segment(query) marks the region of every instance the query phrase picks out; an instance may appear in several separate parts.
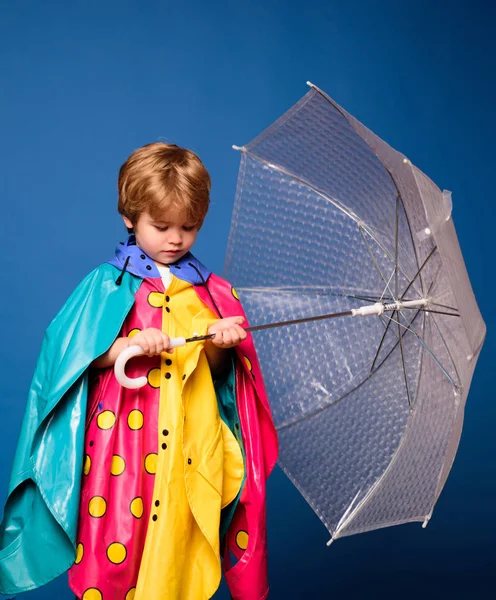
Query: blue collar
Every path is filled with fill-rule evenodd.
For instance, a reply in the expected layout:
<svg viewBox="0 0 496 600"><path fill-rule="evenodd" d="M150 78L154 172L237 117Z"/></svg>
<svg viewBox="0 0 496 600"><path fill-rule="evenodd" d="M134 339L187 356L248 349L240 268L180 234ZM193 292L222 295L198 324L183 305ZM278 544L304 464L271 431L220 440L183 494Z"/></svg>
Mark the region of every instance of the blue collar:
<svg viewBox="0 0 496 600"><path fill-rule="evenodd" d="M125 242L121 242L117 245L115 257L107 262L122 271L127 260L125 271L141 278L159 278L160 274L154 262L136 243L135 235L131 234ZM177 261L168 265L173 275L194 285L202 285L207 281L211 273L204 265L189 252Z"/></svg>

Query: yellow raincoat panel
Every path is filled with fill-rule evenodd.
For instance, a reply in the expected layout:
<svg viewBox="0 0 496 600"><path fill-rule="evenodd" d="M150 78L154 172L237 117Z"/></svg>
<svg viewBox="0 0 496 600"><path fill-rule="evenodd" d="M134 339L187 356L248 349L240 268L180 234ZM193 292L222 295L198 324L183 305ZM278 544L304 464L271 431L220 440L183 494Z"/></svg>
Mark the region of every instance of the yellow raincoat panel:
<svg viewBox="0 0 496 600"><path fill-rule="evenodd" d="M238 495L244 472L243 459L239 445L229 429L220 418L212 378L202 342L195 342L175 349L173 354L163 353L161 358L160 379L160 402L158 422L159 441L152 507L134 600L201 600L211 598L220 584L221 574L219 539L220 511ZM191 284L174 277L164 294L162 330L171 337L202 335L217 318L200 300Z"/></svg>

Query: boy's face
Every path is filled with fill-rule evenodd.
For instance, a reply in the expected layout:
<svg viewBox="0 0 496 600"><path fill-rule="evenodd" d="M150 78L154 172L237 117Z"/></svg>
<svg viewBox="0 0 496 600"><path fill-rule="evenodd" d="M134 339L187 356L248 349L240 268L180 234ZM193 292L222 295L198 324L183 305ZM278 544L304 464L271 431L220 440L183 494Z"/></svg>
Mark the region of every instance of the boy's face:
<svg viewBox="0 0 496 600"><path fill-rule="evenodd" d="M123 216L126 227L134 229L137 245L158 265L167 265L178 260L188 252L195 242L199 228L188 223L185 212L172 206L165 211L163 216L158 221L146 212L142 213L134 226L128 218Z"/></svg>

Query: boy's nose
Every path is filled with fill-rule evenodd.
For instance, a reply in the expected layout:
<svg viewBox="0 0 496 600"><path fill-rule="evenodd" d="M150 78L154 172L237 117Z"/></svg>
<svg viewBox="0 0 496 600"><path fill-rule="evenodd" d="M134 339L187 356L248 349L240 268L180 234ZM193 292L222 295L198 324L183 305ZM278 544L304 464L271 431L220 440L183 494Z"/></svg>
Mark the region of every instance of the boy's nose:
<svg viewBox="0 0 496 600"><path fill-rule="evenodd" d="M177 245L181 243L182 239L182 235L181 231L177 230L172 230L168 233L170 233L169 238L169 243Z"/></svg>

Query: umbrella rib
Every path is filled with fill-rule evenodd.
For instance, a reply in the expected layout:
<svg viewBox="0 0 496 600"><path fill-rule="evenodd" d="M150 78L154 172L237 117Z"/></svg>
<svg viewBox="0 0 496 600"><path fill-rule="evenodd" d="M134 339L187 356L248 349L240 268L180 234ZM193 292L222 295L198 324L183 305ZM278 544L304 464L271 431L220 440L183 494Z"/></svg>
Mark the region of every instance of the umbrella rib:
<svg viewBox="0 0 496 600"><path fill-rule="evenodd" d="M447 344L436 320L437 319L432 319L432 321L435 325L441 339L445 348L458 381L458 385L461 390L460 376L456 366L455 362Z"/></svg>
<svg viewBox="0 0 496 600"><path fill-rule="evenodd" d="M402 362L404 378L408 401L409 407L411 411L412 405L410 392L408 382L405 361L404 356L403 337L401 334L399 323L398 324L398 329L400 348ZM394 311L393 315L394 314L400 311Z"/></svg>
<svg viewBox="0 0 496 600"><path fill-rule="evenodd" d="M453 380L441 363L434 354L429 348L423 339L413 330L386 314L384 316L389 319L399 324L400 326L413 333L428 352L444 374L456 389L459 389L459 385L453 381Z"/></svg>
<svg viewBox="0 0 496 600"><path fill-rule="evenodd" d="M358 225L359 230L363 238L370 256L372 259L377 270L378 271L381 278L384 282L392 297L395 298L395 297L392 291L389 286L389 282L386 282L385 276L383 274L378 264L376 259L371 250L369 246L369 244L363 232L363 230L362 226Z"/></svg>
<svg viewBox="0 0 496 600"><path fill-rule="evenodd" d="M385 326L385 330L382 337L372 364L369 374L369 377L373 373L375 365L384 341L391 323L391 321L388 321L387 325Z"/></svg>
<svg viewBox="0 0 496 600"><path fill-rule="evenodd" d="M399 203L399 199L397 195L396 200L395 226L395 265L394 269L395 275L395 295L398 299L398 219Z"/></svg>
<svg viewBox="0 0 496 600"><path fill-rule="evenodd" d="M374 297L370 296L366 297L366 296L339 294L331 294L329 295L342 296L357 299L365 301L375 302L379 302L382 301L383 297L382 295L379 299L379 297ZM386 299L392 300L394 299L388 297Z"/></svg>
<svg viewBox="0 0 496 600"><path fill-rule="evenodd" d="M449 316L460 317L461 315L457 313L453 313L441 311L431 310L428 306L428 308L423 307L425 308L418 308L423 312L438 314L445 315ZM417 307L403 306L402 305L402 309L414 309Z"/></svg>
<svg viewBox="0 0 496 600"><path fill-rule="evenodd" d="M443 369L443 367L440 362L433 354L425 344L422 337L418 336L423 345L427 350L431 354L438 365L455 387L457 389L461 389L460 377L457 369L451 354L437 323L436 319L432 318L430 321L434 322L440 336L449 358L452 366L457 378L457 382L454 382L452 378L447 374L447 370ZM425 324L426 320L424 315L424 325L423 329L425 329ZM424 311L420 309L421 312L434 312L432 311ZM401 314L402 317L406 319L404 314Z"/></svg>
<svg viewBox="0 0 496 600"><path fill-rule="evenodd" d="M396 343L380 364L378 369L383 363L391 354L396 348L400 342L400 337L392 328L391 330L397 339ZM391 323L396 322L392 319L388 317L388 320L385 324L383 316L379 316L379 318L386 329ZM418 308L417 312L412 319L408 325L409 328L413 323L418 315L422 311ZM406 335L406 331L402 331L402 336ZM405 327L405 329L409 331L414 331L409 329ZM384 317L386 316L384 313Z"/></svg>
<svg viewBox="0 0 496 600"><path fill-rule="evenodd" d="M401 195L394 179L390 171L386 168L398 191L398 195L401 202L401 206L402 206L409 232L416 264L419 269L419 258L417 252L417 250L413 236L410 222L404 203L403 199ZM419 276L420 286L420 290L423 297L424 294L424 288L423 281L421 276Z"/></svg>
<svg viewBox="0 0 496 600"><path fill-rule="evenodd" d="M393 269L393 270L390 277L382 294L380 300L379 298L379 302L382 302L386 289L389 289L389 284L395 273L395 269ZM393 299L394 301L394 297L393 295Z"/></svg>
<svg viewBox="0 0 496 600"><path fill-rule="evenodd" d="M389 259L394 262L394 258L384 247L372 234L367 228L363 227L363 222L357 224L357 226L362 228L370 237ZM408 282L411 282L410 277L401 269L398 264L398 270Z"/></svg>
<svg viewBox="0 0 496 600"><path fill-rule="evenodd" d="M448 306L435 303L430 300L431 291L435 284L436 283L438 274L441 268L441 263L438 263L434 274L428 288L427 292L424 297L429 298L428 304L431 305L441 306L442 307L447 308L456 312L457 310L456 308ZM405 297L406 289L401 295L401 301L409 301ZM419 309L428 312L430 308L423 307L419 307ZM430 258L430 254L426 259L424 263ZM431 256L435 249L435 248L431 252ZM411 308L406 306L402 308ZM430 312L435 312L434 310Z"/></svg>
<svg viewBox="0 0 496 600"><path fill-rule="evenodd" d="M432 305L448 309L453 311L457 311L458 310L457 308L442 304L430 301L429 300L429 305Z"/></svg>
<svg viewBox="0 0 496 600"><path fill-rule="evenodd" d="M457 377L458 382L458 387L461 388L460 377L454 361L448 347L440 330L436 320L432 319L435 324L450 359L452 365ZM427 313L432 313L460 317L460 314L451 313L433 310L429 308L418 308L418 310ZM429 295L434 284L441 265L439 264L436 270L436 272L430 285L427 294ZM433 302L429 302L429 305L433 305L447 308L456 312L457 309L453 307ZM435 246L422 265L421 270L436 248ZM402 308L410 309L414 307L404 307ZM456 388L457 384L452 382ZM406 291L402 294L403 298ZM441 365L438 366L443 370ZM450 377L450 381L452 381Z"/></svg>
<svg viewBox="0 0 496 600"><path fill-rule="evenodd" d="M411 331L417 335L414 331L409 328L414 322L419 314L424 311L419 307L417 307L417 311L414 316L408 324L408 327L401 325L404 327L405 331L403 331L402 336L406 335L406 331ZM397 342L383 360L380 364L378 368L380 367L396 348L398 344L400 339L394 330L392 328L392 332L397 338ZM383 316L378 316L385 328L387 328L393 320L388 317L387 325L384 321ZM385 313L384 316L388 316ZM425 315L424 318L425 321Z"/></svg>
<svg viewBox="0 0 496 600"><path fill-rule="evenodd" d="M406 294L415 280L420 274L423 269L434 253L437 249L437 245L436 247L435 245L419 269L402 294L402 298Z"/></svg>

